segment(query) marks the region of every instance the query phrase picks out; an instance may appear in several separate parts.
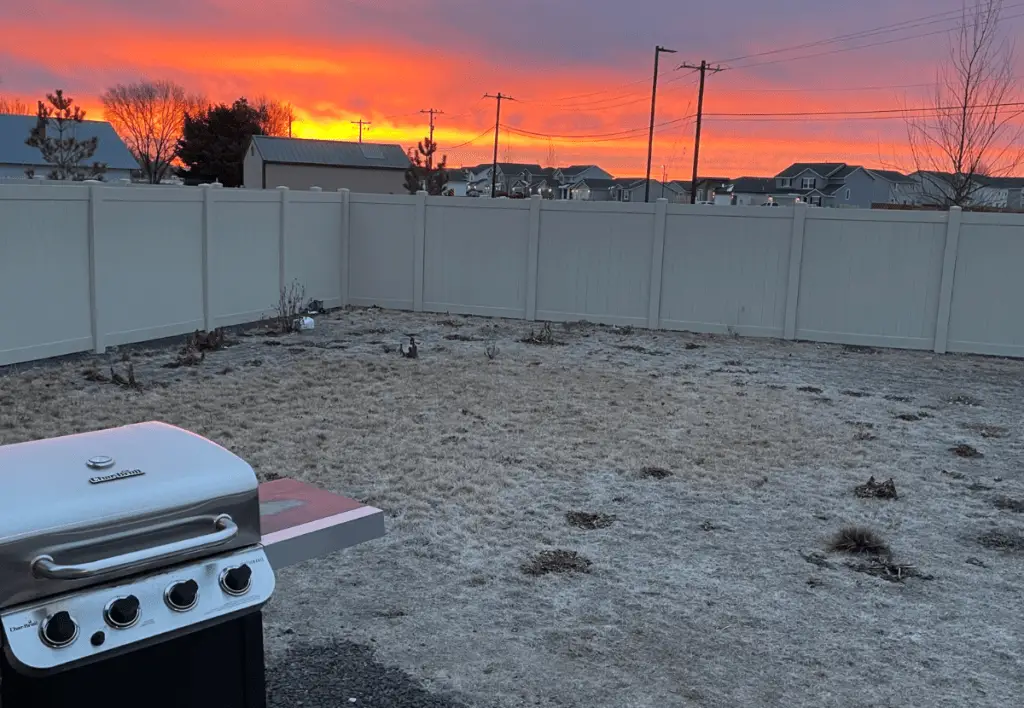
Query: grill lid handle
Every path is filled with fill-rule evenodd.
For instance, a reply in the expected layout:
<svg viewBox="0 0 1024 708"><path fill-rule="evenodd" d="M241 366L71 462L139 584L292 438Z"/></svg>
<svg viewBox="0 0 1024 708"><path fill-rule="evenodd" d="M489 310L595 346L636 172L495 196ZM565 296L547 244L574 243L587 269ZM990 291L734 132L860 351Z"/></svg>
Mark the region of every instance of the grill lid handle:
<svg viewBox="0 0 1024 708"><path fill-rule="evenodd" d="M184 555L220 546L234 538L239 532L239 528L229 515L223 513L213 521L217 531L200 536L90 562L73 565L65 565L56 563L51 555L40 555L31 562L32 573L38 578L62 580L74 580L95 577L126 570L130 570L157 561L168 561Z"/></svg>

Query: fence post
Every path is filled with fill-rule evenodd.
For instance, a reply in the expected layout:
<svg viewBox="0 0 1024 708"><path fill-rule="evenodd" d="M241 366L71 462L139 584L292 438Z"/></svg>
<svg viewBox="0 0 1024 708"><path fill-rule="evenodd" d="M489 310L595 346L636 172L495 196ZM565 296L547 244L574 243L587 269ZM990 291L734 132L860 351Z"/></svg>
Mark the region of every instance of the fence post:
<svg viewBox="0 0 1024 708"><path fill-rule="evenodd" d="M340 188L341 202L342 211L341 216L340 276L340 305L344 307L349 305L349 272L350 236L350 188Z"/></svg>
<svg viewBox="0 0 1024 708"><path fill-rule="evenodd" d="M212 215L212 204L215 194L208 184L203 184L201 188L203 201L202 208L202 271L203 293L202 301L204 328L207 332L215 330L213 314L211 307L211 297L212 283L210 265L210 246Z"/></svg>
<svg viewBox="0 0 1024 708"><path fill-rule="evenodd" d="M280 194L280 207L279 246L279 291L283 292L287 290L286 276L287 272L286 267L286 249L289 203L289 188L286 186L277 186Z"/></svg>
<svg viewBox="0 0 1024 708"><path fill-rule="evenodd" d="M650 276L649 308L648 317L648 329L660 329L660 310L662 290L664 248L667 222L667 199L659 198L655 202L653 243Z"/></svg>
<svg viewBox="0 0 1024 708"><path fill-rule="evenodd" d="M99 281L97 263L98 208L102 198L98 181L89 180L88 223L87 231L88 247L90 315L91 332L93 343L93 349L96 354L101 354L105 352L104 330L101 319L98 298Z"/></svg>
<svg viewBox="0 0 1024 708"><path fill-rule="evenodd" d="M541 209L543 200L541 195L531 195L530 207L525 288L526 297L526 304L525 319L529 321L536 320L538 264L541 221Z"/></svg>
<svg viewBox="0 0 1024 708"><path fill-rule="evenodd" d="M416 194L414 226L414 312L423 312L424 280L425 253L427 192L420 189Z"/></svg>
<svg viewBox="0 0 1024 708"><path fill-rule="evenodd" d="M934 351L941 354L946 353L947 349L952 300L960 234L963 213L960 206L952 206L948 212L945 245L940 285L938 309L935 333Z"/></svg>
<svg viewBox="0 0 1024 708"><path fill-rule="evenodd" d="M792 225L786 306L784 325L784 339L792 340L796 338L797 317L806 219L809 207L804 203L800 202L793 205L794 213Z"/></svg>

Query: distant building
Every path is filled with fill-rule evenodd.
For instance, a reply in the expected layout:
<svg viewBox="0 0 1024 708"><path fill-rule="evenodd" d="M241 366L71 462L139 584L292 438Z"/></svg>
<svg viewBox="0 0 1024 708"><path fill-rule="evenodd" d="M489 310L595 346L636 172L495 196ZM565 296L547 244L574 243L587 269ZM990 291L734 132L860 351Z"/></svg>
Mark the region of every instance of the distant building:
<svg viewBox="0 0 1024 708"><path fill-rule="evenodd" d="M728 187L728 192L731 196L731 204L738 206L759 206L767 203L774 190L775 180L771 177L741 177L732 181Z"/></svg>
<svg viewBox="0 0 1024 708"><path fill-rule="evenodd" d="M405 151L398 144L382 144L260 136L254 136L247 147L244 161L243 184L248 189L264 189L284 186L299 190L307 190L315 185L329 192L345 188L358 193L407 194L404 184L405 174L411 163Z"/></svg>
<svg viewBox="0 0 1024 708"><path fill-rule="evenodd" d="M658 199L664 198L671 202L682 202L684 194L688 200L688 195L678 183L672 182L664 182L652 178L650 182L649 195L648 194L646 178L634 177L632 178L617 178L613 180L615 184L611 191L613 200L623 202L636 202L643 203L647 195L650 202L654 202Z"/></svg>
<svg viewBox="0 0 1024 708"><path fill-rule="evenodd" d="M35 176L45 178L53 166L44 161L39 149L26 145L26 141L37 122L37 116L13 115L0 115L0 178L25 178L28 172L34 172ZM108 167L101 179L111 181L131 178L140 168L136 159L108 122L98 121L85 121L70 124L70 130L65 133L66 137L74 137L79 141L97 137L97 149L93 157L81 164L84 168L95 162L103 163Z"/></svg>
<svg viewBox="0 0 1024 708"><path fill-rule="evenodd" d="M800 200L814 206L831 207L849 207L870 208L873 203L890 203L894 196L894 184L898 184L900 174L895 172L888 173L890 177L883 177L883 171L870 171L860 166L843 163L795 163L775 177L773 200L781 205L790 205Z"/></svg>

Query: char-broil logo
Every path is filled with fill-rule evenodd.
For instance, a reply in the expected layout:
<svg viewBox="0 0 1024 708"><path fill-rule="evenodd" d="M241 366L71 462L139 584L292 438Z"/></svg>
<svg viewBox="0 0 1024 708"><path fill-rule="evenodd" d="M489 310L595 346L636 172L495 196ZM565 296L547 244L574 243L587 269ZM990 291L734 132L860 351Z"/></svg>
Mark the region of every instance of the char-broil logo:
<svg viewBox="0 0 1024 708"><path fill-rule="evenodd" d="M111 474L92 477L88 480L90 484L98 484L136 477L143 476L145 472L138 468L134 469L127 469Z"/></svg>
<svg viewBox="0 0 1024 708"><path fill-rule="evenodd" d="M30 620L20 625L12 626L8 628L8 632L12 634L18 631L38 626L39 622L35 620Z"/></svg>

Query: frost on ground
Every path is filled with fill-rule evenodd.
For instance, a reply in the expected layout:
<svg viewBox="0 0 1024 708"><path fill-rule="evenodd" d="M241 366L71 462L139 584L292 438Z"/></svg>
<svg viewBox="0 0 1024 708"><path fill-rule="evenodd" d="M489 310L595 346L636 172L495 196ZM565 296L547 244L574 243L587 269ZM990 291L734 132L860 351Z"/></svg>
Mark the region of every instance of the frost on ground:
<svg viewBox="0 0 1024 708"><path fill-rule="evenodd" d="M338 646L372 646L373 662L405 672L428 692L470 706L723 706L1011 706L1024 694L1024 535L1022 449L1024 361L558 325L542 337L524 322L361 310L321 316L314 331L281 337L241 336L226 350L209 352L198 365L167 369L179 350L172 346L16 369L0 375L0 442L8 443L158 418L208 436L252 462L261 478L296 477L377 505L389 513L387 538L284 571L266 615L269 671L309 708L339 705L353 697L355 669L324 662L313 673L296 656L370 657ZM886 541L891 555L868 557L829 552L829 540L844 526L868 527ZM123 373L130 357L141 390L87 377L83 372ZM898 497L855 494L870 479L894 482ZM411 334L419 342L416 360L397 354ZM531 574L534 562L569 565Z"/></svg>

